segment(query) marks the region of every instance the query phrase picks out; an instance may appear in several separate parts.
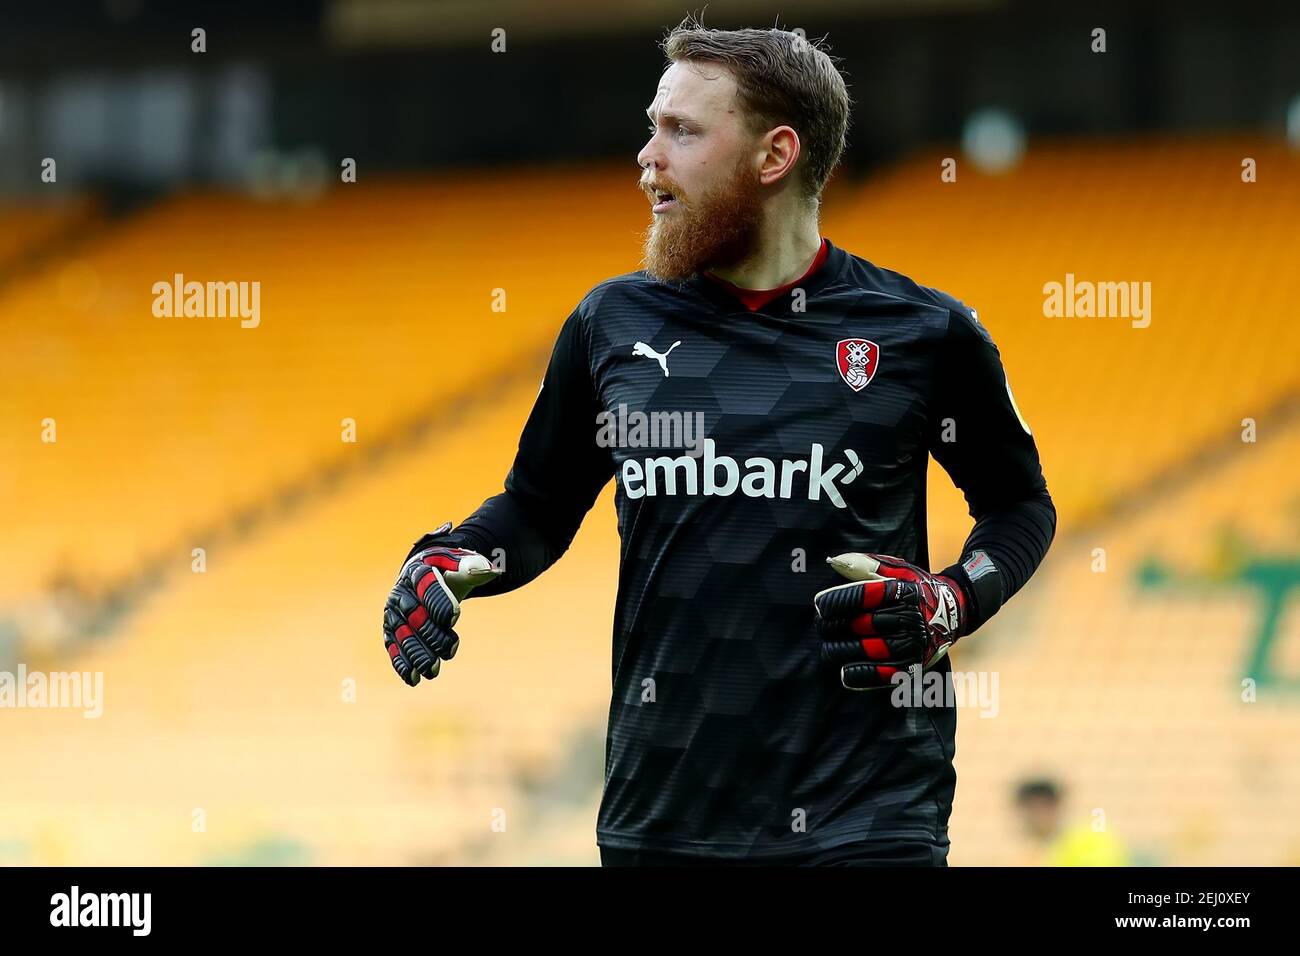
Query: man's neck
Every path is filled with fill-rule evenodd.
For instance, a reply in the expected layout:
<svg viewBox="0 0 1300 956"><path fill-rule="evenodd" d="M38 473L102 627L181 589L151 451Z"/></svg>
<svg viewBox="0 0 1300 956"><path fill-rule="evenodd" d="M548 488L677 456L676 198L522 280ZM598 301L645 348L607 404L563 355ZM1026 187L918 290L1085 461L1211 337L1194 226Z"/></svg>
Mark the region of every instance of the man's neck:
<svg viewBox="0 0 1300 956"><path fill-rule="evenodd" d="M799 219L792 229L789 220L771 223L760 232L760 239L752 254L742 261L730 267L711 269L710 274L743 289L761 290L774 289L798 279L806 273L817 255L822 243L816 218L810 216Z"/></svg>

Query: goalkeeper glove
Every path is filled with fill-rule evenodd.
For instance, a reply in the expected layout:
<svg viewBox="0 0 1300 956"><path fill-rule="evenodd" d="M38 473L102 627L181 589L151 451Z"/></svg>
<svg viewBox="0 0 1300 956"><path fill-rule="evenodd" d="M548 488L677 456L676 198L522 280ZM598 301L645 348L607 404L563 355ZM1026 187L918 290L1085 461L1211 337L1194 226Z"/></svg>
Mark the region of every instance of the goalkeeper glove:
<svg viewBox="0 0 1300 956"><path fill-rule="evenodd" d="M438 675L441 661L453 658L459 646L459 639L453 628L460 616L460 604L474 587L490 582L500 574L482 554L460 548L432 545L413 553L405 563L386 603L384 614L384 642L394 668L407 685L416 686L422 676L431 679ZM452 528L448 522L432 534L444 534Z"/></svg>
<svg viewBox="0 0 1300 956"><path fill-rule="evenodd" d="M898 558L879 554L849 553L826 559L831 566L851 582L823 590L814 597L823 661L840 666L842 686L853 691L887 688L897 672L920 665L923 670L941 660L955 641L968 632L970 602L961 585L951 577L933 574Z"/></svg>

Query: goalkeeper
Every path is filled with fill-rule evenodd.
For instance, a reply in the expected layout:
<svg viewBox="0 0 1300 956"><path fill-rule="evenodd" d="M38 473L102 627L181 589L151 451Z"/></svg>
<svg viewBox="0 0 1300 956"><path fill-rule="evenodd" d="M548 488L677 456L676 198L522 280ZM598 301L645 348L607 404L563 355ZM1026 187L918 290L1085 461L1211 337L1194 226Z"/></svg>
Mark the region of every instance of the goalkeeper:
<svg viewBox="0 0 1300 956"><path fill-rule="evenodd" d="M819 195L843 148L850 104L843 80L824 49L782 30L711 31L687 21L663 44L668 63L646 111L652 128L638 159L651 217L641 271L603 281L586 295L563 324L502 491L454 528L445 526L414 543L385 608L384 641L395 671L410 685L435 676L459 648L458 619L466 598L505 593L531 582L562 556L602 488L614 478L621 544L604 789L595 834L603 863L944 864L955 788L955 710L947 694L938 706L900 706L882 688L924 668L946 680L953 643L975 632L1023 587L1047 553L1057 520L1031 432L1016 408L998 350L973 308L838 247L819 231ZM933 573L928 552L926 485L931 457L964 492L975 524L957 560ZM622 410L703 422L703 443L610 441L602 420Z"/></svg>

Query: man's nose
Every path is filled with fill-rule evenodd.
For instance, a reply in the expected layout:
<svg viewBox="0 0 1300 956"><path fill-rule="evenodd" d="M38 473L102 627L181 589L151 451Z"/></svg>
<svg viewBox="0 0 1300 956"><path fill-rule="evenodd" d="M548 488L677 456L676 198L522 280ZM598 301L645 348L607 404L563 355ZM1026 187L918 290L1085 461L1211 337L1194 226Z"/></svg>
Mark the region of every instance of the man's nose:
<svg viewBox="0 0 1300 956"><path fill-rule="evenodd" d="M649 170L652 168L657 170L662 168L662 154L655 145L655 137L652 137L637 155L637 164L643 170Z"/></svg>

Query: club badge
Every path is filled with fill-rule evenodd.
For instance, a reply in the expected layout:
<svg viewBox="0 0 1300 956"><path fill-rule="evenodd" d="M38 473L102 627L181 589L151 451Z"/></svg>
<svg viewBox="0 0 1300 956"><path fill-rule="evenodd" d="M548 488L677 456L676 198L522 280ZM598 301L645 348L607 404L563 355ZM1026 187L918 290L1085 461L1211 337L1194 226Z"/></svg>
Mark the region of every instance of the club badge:
<svg viewBox="0 0 1300 956"><path fill-rule="evenodd" d="M855 392L859 392L869 384L875 376L879 359L879 346L875 343L864 339L857 338L838 341L836 349L836 362L841 377Z"/></svg>

